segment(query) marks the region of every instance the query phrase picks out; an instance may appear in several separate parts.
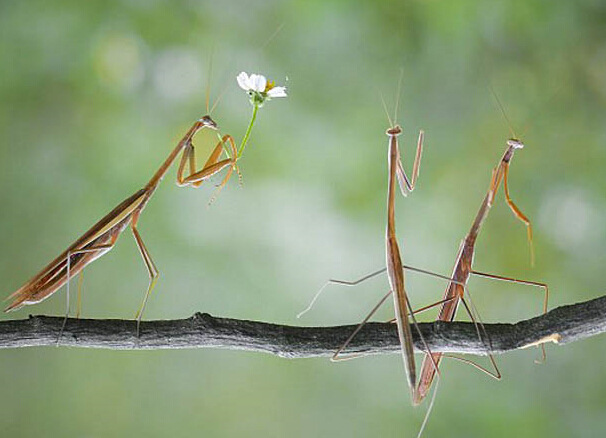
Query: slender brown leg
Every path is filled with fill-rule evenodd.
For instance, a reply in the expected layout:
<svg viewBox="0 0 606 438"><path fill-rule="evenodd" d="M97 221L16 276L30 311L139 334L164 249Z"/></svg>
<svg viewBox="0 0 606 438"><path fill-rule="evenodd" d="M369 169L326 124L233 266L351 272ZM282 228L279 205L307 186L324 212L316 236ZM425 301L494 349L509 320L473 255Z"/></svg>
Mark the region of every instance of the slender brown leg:
<svg viewBox="0 0 606 438"><path fill-rule="evenodd" d="M66 283L66 311L59 335L58 336L56 345L59 346L60 340L63 334L67 320L69 316L70 306L70 283L71 277L70 273L71 267L71 257L78 254L110 250L114 245L117 239L118 235L114 235L109 244L89 247L87 248L70 251L68 251L66 258L66 274L67 278Z"/></svg>
<svg viewBox="0 0 606 438"><path fill-rule="evenodd" d="M206 169L215 164L219 161L220 156L224 149L224 141L220 140L211 154L204 165L202 169ZM195 165L195 155L192 154L192 158L190 161L190 175L196 174ZM193 187L197 188L203 183L204 179L193 183L192 184Z"/></svg>
<svg viewBox="0 0 606 438"><path fill-rule="evenodd" d="M134 217L131 227L137 245L147 269L150 279L148 287L141 305L136 315L137 325L137 338L140 338L140 324L150 293L154 288L158 278L159 273L137 229L137 223L138 217Z"/></svg>
<svg viewBox="0 0 606 438"><path fill-rule="evenodd" d="M314 296L306 309L297 314L297 318L301 317L310 310L328 285L333 284L348 286L355 286L386 271L386 268L382 268L355 280L351 281L335 279L329 279L318 291ZM457 281L452 278L426 270L407 265L402 265L403 269L431 276L452 282L461 286L465 289L467 287L466 284Z"/></svg>
<svg viewBox="0 0 606 438"><path fill-rule="evenodd" d="M178 187L183 187L188 185L184 183L185 176L184 178L183 174L186 164L190 158L193 152L193 146L189 142L185 147L182 153L177 172L177 179L176 183Z"/></svg>
<svg viewBox="0 0 606 438"><path fill-rule="evenodd" d="M501 281L514 283L538 287L544 288L543 314L547 313L548 306L549 292L548 285L545 283L532 281L522 280L514 278L501 276L492 274L483 273L478 271L472 270L471 274L481 277ZM546 361L546 352L544 344L540 344L541 352L541 359L538 361L534 361L538 363Z"/></svg>
<svg viewBox="0 0 606 438"><path fill-rule="evenodd" d="M189 176L184 179L185 186L190 184L195 187L201 185L199 184L211 177L225 168L233 164L231 159L224 159L201 170Z"/></svg>
<svg viewBox="0 0 606 438"><path fill-rule="evenodd" d="M419 173L423 147L424 131L420 130L419 134L415 158L413 165L413 171L411 180L409 180L403 168L400 156L399 149L398 153L396 173L401 193L405 196L414 190Z"/></svg>
<svg viewBox="0 0 606 438"><path fill-rule="evenodd" d="M549 293L548 286L546 283L524 280L508 277L485 273L474 270L472 270L471 274L481 277L507 282L539 287L544 289L543 314L547 313Z"/></svg>
<svg viewBox="0 0 606 438"><path fill-rule="evenodd" d="M492 350L490 343L490 340L486 332L483 324L478 315L478 320L474 317L472 312L465 299L461 297L461 302L462 302L469 316L474 324L478 337L485 345L487 354L495 372L493 373L486 369L476 364L472 361L464 360L464 362L468 361L470 363L475 365L479 369L484 371L491 376L498 380L501 378L501 374L499 370L493 355L491 352ZM484 335L482 337L481 331Z"/></svg>
<svg viewBox="0 0 606 438"><path fill-rule="evenodd" d="M412 314L417 315L427 310L429 310L437 306L451 302L458 298L457 296L453 296L448 298L447 298L431 304L420 308L413 311ZM385 322L389 323L395 323L397 319L393 318Z"/></svg>
<svg viewBox="0 0 606 438"><path fill-rule="evenodd" d="M240 185L242 185L242 176L237 165L237 149L233 138L229 135L225 135L220 140L207 160L203 168L197 172L195 169L195 149L192 143L189 143L182 155L177 174L177 185L182 186L190 186L197 188L206 180L229 166L228 171L222 181L217 187L208 204L212 204L235 170L238 175ZM183 174L187 161L189 164L189 175L184 178ZM229 158L218 161L224 149ZM231 149L231 153L227 150L226 144Z"/></svg>
<svg viewBox="0 0 606 438"><path fill-rule="evenodd" d="M237 149L235 143L233 139L230 135L224 135L220 140L220 145L227 151L226 144L230 144L229 145L231 149L231 155L228 151L228 155L232 160L232 164L237 172L240 186L243 184L242 177L238 166L237 165ZM207 168L218 161L219 156L215 157L211 156L204 165L203 169ZM193 183L193 187L198 187L202 184L204 180L200 180L200 181Z"/></svg>
<svg viewBox="0 0 606 438"><path fill-rule="evenodd" d="M193 144L189 144L186 150L187 154L183 154L179 168L178 177L178 184L183 185L191 185L198 188L202 182L217 173L230 164L234 164L236 158L232 157L218 161L226 143L229 143L233 151L235 147L232 136L226 135L217 144L203 167L200 171L195 171L195 150ZM189 161L190 173L187 177L183 178L182 172L187 161Z"/></svg>
<svg viewBox="0 0 606 438"><path fill-rule="evenodd" d="M84 270L83 268L79 275L78 286L77 301L77 305L76 318L79 319L81 312L82 302L81 295L82 297L81 289L82 291L83 279Z"/></svg>
<svg viewBox="0 0 606 438"><path fill-rule="evenodd" d="M334 362L339 361L348 360L364 356L363 354L349 354L344 357L339 357L341 354L351 342L363 327L383 304L391 294L391 291L384 295L380 300L367 315L332 357L330 360ZM434 303L416 310L411 311L411 315L415 315L435 307L451 301L457 297L451 297ZM395 323L396 319L395 318L387 322Z"/></svg>
<svg viewBox="0 0 606 438"><path fill-rule="evenodd" d="M193 185L197 182L201 182L209 176L203 174L199 175L205 170L212 166L216 166L219 157L223 149L223 145L220 141L215 147L204 166L202 170L197 172L195 169L195 149L193 144L189 143L184 150L182 155L177 174L177 185L182 186ZM187 163L189 164L189 175L186 177L182 176ZM213 174L221 170L222 168L214 171ZM195 187L199 187L198 183Z"/></svg>
<svg viewBox="0 0 606 438"><path fill-rule="evenodd" d="M531 261L531 266L534 266L535 258L534 252L533 239L532 226L530 221L521 211L512 200L509 193L508 178L509 167L507 164L504 169L504 190L506 198L506 201L512 211L516 217L520 220L526 225L527 233L527 239L529 244Z"/></svg>
<svg viewBox="0 0 606 438"><path fill-rule="evenodd" d="M368 321L384 303L388 299L392 293L390 290L386 295L381 298L381 299L356 328L339 349L335 352L331 358L332 362L348 360L356 358L363 356L363 354L352 354L345 357L338 357L341 353L349 344L359 332Z"/></svg>
<svg viewBox="0 0 606 438"><path fill-rule="evenodd" d="M452 355L448 353L443 353L442 357L456 360L472 366L482 372L488 375L496 380L500 380L502 376L501 377L500 371L498 374L493 372L473 361L468 359Z"/></svg>
<svg viewBox="0 0 606 438"><path fill-rule="evenodd" d="M235 161L230 168L227 171L221 183L218 185L210 199L208 205L211 205L216 199L220 192L226 184L229 179L230 178L235 166Z"/></svg>

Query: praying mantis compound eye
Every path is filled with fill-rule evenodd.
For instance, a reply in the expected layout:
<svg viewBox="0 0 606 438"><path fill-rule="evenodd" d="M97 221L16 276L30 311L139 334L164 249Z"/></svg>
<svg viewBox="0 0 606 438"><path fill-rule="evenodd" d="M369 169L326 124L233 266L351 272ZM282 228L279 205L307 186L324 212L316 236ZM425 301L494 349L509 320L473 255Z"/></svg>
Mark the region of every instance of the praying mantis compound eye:
<svg viewBox="0 0 606 438"><path fill-rule="evenodd" d="M507 145L516 149L521 149L525 146L524 145L520 140L514 138L507 140Z"/></svg>
<svg viewBox="0 0 606 438"><path fill-rule="evenodd" d="M401 126L397 125L391 128L386 131L386 135L391 136L396 136L401 134L402 132Z"/></svg>

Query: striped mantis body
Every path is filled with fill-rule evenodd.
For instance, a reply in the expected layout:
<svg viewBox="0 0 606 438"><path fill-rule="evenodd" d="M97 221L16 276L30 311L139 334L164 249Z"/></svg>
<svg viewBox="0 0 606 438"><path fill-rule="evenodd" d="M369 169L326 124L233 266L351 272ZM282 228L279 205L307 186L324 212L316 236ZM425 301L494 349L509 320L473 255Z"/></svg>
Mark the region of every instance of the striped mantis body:
<svg viewBox="0 0 606 438"><path fill-rule="evenodd" d="M424 133L420 130L417 146L416 154L413 166L412 179L408 179L402 167L397 138L403 130L396 124L385 133L389 136L388 161L387 221L385 241L386 245L386 268L393 299L399 338L406 372L407 380L411 393L411 398L415 398L416 376L416 369L414 357L414 347L409 319L409 313L413 320L412 309L405 288L403 267L396 236L395 221L395 206L396 178L404 196L413 190L418 176L422 152Z"/></svg>
<svg viewBox="0 0 606 438"><path fill-rule="evenodd" d="M460 285L456 279L409 266L403 264L397 242L395 224L395 205L396 179L403 197L413 191L418 177L423 146L424 132L420 130L417 145L416 153L413 165L412 178L408 178L402 166L397 137L402 133L401 127L392 123L392 127L385 132L389 136L388 159L388 174L386 244L386 268L381 269L353 282L338 280L329 280L316 295L307 309L300 313L298 317L309 310L326 286L331 283L351 286L356 285L386 271L391 289L380 301L359 325L332 357L332 361L351 359L360 355L347 355L343 359L339 356L363 326L386 300L391 295L394 301L395 317L405 368L407 380L413 402L418 397L417 390L416 367L414 357L414 347L409 316L416 328L415 314L443 303L443 301L413 311L404 284L404 270L406 269L437 277ZM426 351L430 351L420 332L420 337ZM434 370L438 371L436 362Z"/></svg>
<svg viewBox="0 0 606 438"><path fill-rule="evenodd" d="M392 122L390 116L385 110L391 126L386 132L388 138L388 175L387 198L387 221L385 238L386 260L386 268L381 269L353 282L329 279L313 298L307 308L298 314L298 319L311 309L321 294L329 284L337 284L353 286L387 271L390 287L390 291L385 295L332 357L332 361L345 360L361 356L357 354L340 356L343 351L363 326L386 300L392 294L394 302L395 318L405 369L407 383L409 387L412 401L416 398L417 382L413 340L409 317L416 328L416 322L414 314L440 304L440 302L413 312L405 287L404 268L458 283L454 279L403 264L396 235L395 218L395 206L396 180L403 197L413 191L418 177L423 147L424 133L421 129L419 134L411 178L409 179L402 165L398 141L397 137L402 133L401 127ZM429 351L428 347L425 343L425 350ZM420 332L422 342L425 342Z"/></svg>
<svg viewBox="0 0 606 438"><path fill-rule="evenodd" d="M38 303L49 297L65 284L67 285L67 306L66 319L69 312L69 279L82 272L85 267L112 249L121 233L130 226L138 248L149 274L150 281L142 303L137 313L137 333L139 333L140 322L149 296L156 283L159 273L141 237L137 227L140 216L166 173L181 152L187 149L196 133L205 128L217 130L217 125L210 116L204 116L195 122L146 185L123 201L95 224L62 253L8 298L13 300L4 311L14 311L24 306ZM231 139L230 135L225 137L220 144Z"/></svg>
<svg viewBox="0 0 606 438"><path fill-rule="evenodd" d="M544 292L543 313L547 312L549 292L547 284L539 282L529 281L479 272L473 269L473 260L475 252L475 244L482 225L490 210L499 187L503 183L506 202L514 215L526 225L532 260L535 259L532 244L532 224L511 199L508 184L509 167L515 151L524 147L523 143L514 137L507 141L507 147L497 167L493 170L489 189L483 201L468 233L461 244L456 260L452 276L458 283L450 283L447 287L438 317L439 321L453 321L459 304L462 303L470 317L475 322L472 311L465 299L464 289L462 285L466 285L471 275L497 280L511 282L543 288ZM437 370L437 366L444 355L440 353L434 353L426 356L423 362L414 404L419 404L423 400L431 386ZM494 374L478 366L481 369L496 378L501 378L493 356L489 354L490 360L495 370ZM543 357L545 357L544 345L541 345ZM489 345L489 340L485 340Z"/></svg>
<svg viewBox="0 0 606 438"><path fill-rule="evenodd" d="M285 87L279 87L261 75L248 75L243 72L237 76L238 83L249 95L254 111L239 150L230 134L221 137L201 170L196 170L195 150L192 140L196 133L203 129L208 128L218 132L217 125L209 115L204 116L195 122L150 180L147 185L126 199L94 225L55 259L18 290L8 297L13 301L4 311L16 310L24 306L39 303L67 284L67 307L62 332L69 314L69 280L75 275L82 272L85 267L112 249L121 233L130 226L150 277L150 281L142 303L136 315L138 335L141 320L148 298L156 283L159 273L137 229L139 217L168 170L181 153L181 158L177 173L177 185L198 187L207 179L227 168L226 174L210 201L214 200L219 192L226 184L234 170L240 175L236 161L241 157L250 135L258 110L268 99L287 96ZM185 165L189 163L189 175L184 176ZM208 112L209 100L209 90L207 89L206 107ZM224 150L228 158L220 160Z"/></svg>
<svg viewBox="0 0 606 438"><path fill-rule="evenodd" d="M439 366L442 357L450 357L468 363L494 377L498 380L501 376L490 350L490 341L483 330L482 323L477 321L472 312L473 303L468 304L465 298L468 280L472 274L482 277L544 288L545 293L542 311L546 314L549 294L547 283L522 280L475 271L472 267L476 240L482 225L488 215L499 187L503 183L506 201L514 215L526 225L532 260L532 224L511 199L508 184L509 167L515 151L524 147L523 143L514 138L507 141L507 147L497 167L493 170L489 189L476 216L469 232L463 241L459 250L452 276L448 277L402 264L397 249L397 243L393 237L396 229L390 230L391 197L388 195L387 260L387 269L383 268L354 281L330 280L323 286L313 299L310 305L303 313L310 309L320 294L328 284L336 284L354 286L387 270L391 289L368 314L333 356L332 360L337 360L339 356L364 325L387 299L392 294L396 305L396 321L402 346L413 405L419 405L426 396L436 375L440 373ZM408 331L402 327L408 320L403 317L410 313L414 323L414 314L441 305L438 319L444 321L453 321L459 304L462 303L475 325L478 336L486 346L489 358L494 369L494 373L468 360L440 353L426 353L419 375L418 385L414 379L414 359L411 348L412 342L410 325ZM401 296L397 297L395 292L403 283L403 276L392 275L396 272L402 272L406 269L448 280L449 284L442 300L413 311L404 292L406 307L401 306ZM428 419L434 399L432 398L418 435L421 435ZM390 161L394 156L391 152L391 145L394 140L390 137ZM345 359L359 357L360 355L345 355ZM414 182L418 169L412 173ZM541 345L543 357L545 357L544 345ZM404 177L397 180L407 182ZM401 188L409 188L405 183ZM420 135L419 145L423 141ZM416 152L420 157L420 148Z"/></svg>

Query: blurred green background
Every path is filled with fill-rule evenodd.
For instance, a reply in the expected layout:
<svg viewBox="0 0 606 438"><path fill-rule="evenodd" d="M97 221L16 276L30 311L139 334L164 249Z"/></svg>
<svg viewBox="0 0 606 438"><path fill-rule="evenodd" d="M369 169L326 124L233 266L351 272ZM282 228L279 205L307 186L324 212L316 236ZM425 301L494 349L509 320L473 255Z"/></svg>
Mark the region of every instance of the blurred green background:
<svg viewBox="0 0 606 438"><path fill-rule="evenodd" d="M513 126L528 146L514 158L510 178L511 195L535 225L536 265L530 268L524 226L514 219L499 196L479 240L475 263L477 270L549 282L552 308L603 294L606 202L606 7L599 1L389 2L311 1L220 2L124 0L120 1L0 1L0 275L4 296L14 291L118 203L144 185L192 122L205 113L205 89L210 77L211 102L222 96L213 114L223 130L241 140L252 107L234 79L239 71L259 72L289 87L289 98L270 102L262 109L241 166L245 184L240 190L235 177L210 209L211 183L197 190L176 188L172 168L142 216L139 229L162 275L144 316L150 319L183 318L201 310L215 315L290 324L327 325L358 322L388 287L384 276L355 289L332 288L302 321L294 318L328 277L355 278L384 265L387 120L379 95L394 109L399 72L404 72L398 121L403 125L402 150L406 169L411 167L417 131L426 130L426 146L419 185L413 196L397 200L398 234L405 263L448 274L460 241L467 232L511 132L490 95L491 85L502 100ZM2 350L0 421L2 436L270 436L415 436L425 411L411 407L400 358L394 355L334 364L321 359L290 361L259 354L213 350L122 352L57 348ZM599 337L563 347L549 346L547 364L535 366L536 351L521 351L498 358L504 379L497 383L464 364L445 362L437 402L424 436L598 436L606 427L606 370L600 361L606 338ZM86 269L83 317L132 318L146 289L147 273L128 230L113 251ZM485 321L513 322L541 312L539 291L473 279L469 287ZM415 307L437 300L443 294L444 282L409 274L406 281ZM29 314L62 314L64 290L43 303L3 317L24 318ZM196 138L201 155L212 146L210 137ZM388 305L377 318L388 319L394 312Z"/></svg>

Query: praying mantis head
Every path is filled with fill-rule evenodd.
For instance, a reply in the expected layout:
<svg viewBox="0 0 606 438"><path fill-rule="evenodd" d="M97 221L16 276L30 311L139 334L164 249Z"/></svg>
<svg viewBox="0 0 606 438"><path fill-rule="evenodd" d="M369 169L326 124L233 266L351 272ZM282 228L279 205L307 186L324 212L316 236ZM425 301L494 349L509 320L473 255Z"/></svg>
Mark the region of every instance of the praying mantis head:
<svg viewBox="0 0 606 438"><path fill-rule="evenodd" d="M202 117L197 121L201 124L200 128L204 128L205 127L210 128L215 130L217 129L217 125L215 121L208 115L206 115Z"/></svg>
<svg viewBox="0 0 606 438"><path fill-rule="evenodd" d="M402 132L402 130L400 126L398 125L396 125L390 128L386 131L386 135L390 136L397 136L401 134Z"/></svg>
<svg viewBox="0 0 606 438"><path fill-rule="evenodd" d="M519 139L515 138L512 138L507 140L507 144L509 147L513 147L515 149L521 149L525 146L524 145Z"/></svg>

